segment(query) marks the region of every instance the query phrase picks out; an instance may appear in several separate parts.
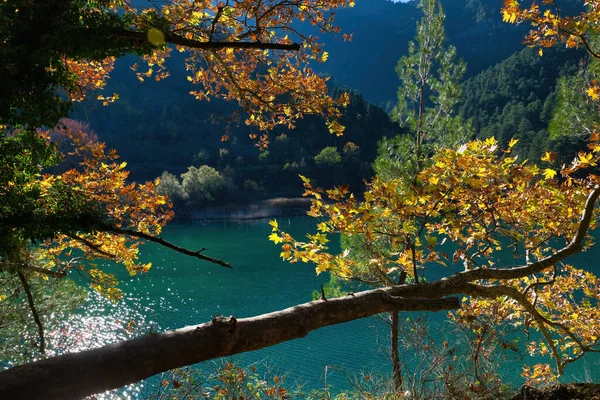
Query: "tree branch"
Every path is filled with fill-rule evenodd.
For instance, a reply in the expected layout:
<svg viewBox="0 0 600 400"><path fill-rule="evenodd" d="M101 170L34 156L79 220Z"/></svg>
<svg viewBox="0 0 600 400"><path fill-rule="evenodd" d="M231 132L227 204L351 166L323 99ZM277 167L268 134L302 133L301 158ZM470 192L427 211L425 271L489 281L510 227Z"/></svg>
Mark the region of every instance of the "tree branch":
<svg viewBox="0 0 600 400"><path fill-rule="evenodd" d="M16 272L20 280L27 297L29 306L36 324L39 332L40 344L39 348L41 353L45 355L45 344L44 329L35 305L33 297L28 283L24 275L19 271Z"/></svg>
<svg viewBox="0 0 600 400"><path fill-rule="evenodd" d="M421 287L421 291L425 297L442 297L447 295L456 293L455 289L462 284L479 280L493 279L500 280L504 280L517 279L537 273L551 267L569 257L580 252L583 248L583 242L590 226L596 202L600 196L600 185L593 188L592 192L588 195L576 235L569 244L551 255L538 261L522 266L514 266L507 268L478 268L458 273L442 279L438 281L425 284L417 285ZM403 287L399 287L398 295L409 295L404 291L420 291L415 288L408 289L411 284ZM439 292L439 296L432 295L437 289Z"/></svg>
<svg viewBox="0 0 600 400"><path fill-rule="evenodd" d="M211 42L213 38L215 29L222 14L224 7L218 7L218 11L211 25L211 27L208 41Z"/></svg>
<svg viewBox="0 0 600 400"><path fill-rule="evenodd" d="M103 225L100 230L119 234L123 234L139 238L156 243L180 253L213 263L231 269L233 267L228 263L224 261L204 255L201 253L207 249L203 248L197 251L193 251L180 247L161 238L157 237L141 232L129 229L118 228L118 227L107 225Z"/></svg>
<svg viewBox="0 0 600 400"><path fill-rule="evenodd" d="M391 296L386 290L376 289L325 301L319 300L299 305L283 310L250 318L241 319L216 317L211 321L203 324L165 332L78 353L63 355L20 366L0 372L0 398L56 399L79 398L130 384L167 370L208 360L263 348L293 339L305 337L309 332L320 328L390 311L434 311L460 308L459 298L454 297L434 300L426 299L408 299Z"/></svg>
<svg viewBox="0 0 600 400"><path fill-rule="evenodd" d="M600 194L600 186L595 186L588 196L577 232L569 244L548 257L527 265L508 268L480 268L458 273L438 281L408 284L373 290L330 300L310 302L284 310L238 321L234 319L217 318L212 322L141 338L75 354L64 355L17 367L0 373L0 397L50 398L79 397L108 390L141 380L163 371L219 357L227 356L270 346L289 340L306 336L310 331L327 326L390 311L431 311L459 308L459 298L446 296L462 293L476 296L480 285L471 285L474 281L490 279L504 280L517 279L542 271L583 249L583 242L590 226L596 202ZM136 231L107 226L106 231L133 236L155 242L182 253L210 261L215 260L196 252L192 252L155 237ZM486 294L498 296L507 295L503 287L495 286L485 290ZM524 295L515 289L510 294L519 297Z"/></svg>
<svg viewBox="0 0 600 400"><path fill-rule="evenodd" d="M28 264L24 264L14 265L7 263L3 263L5 264L0 264L0 270L8 271L17 269L17 270L21 269L42 274L56 278L63 278L67 276L66 272L60 271L54 271L50 270L40 267Z"/></svg>
<svg viewBox="0 0 600 400"><path fill-rule="evenodd" d="M229 48L236 49L250 49L271 50L300 51L301 45L297 43L290 44L272 43L253 42L233 41L211 42L213 41L204 42L186 38L176 35L165 33L165 42L176 45L199 50L220 50ZM127 31L123 31L116 34L119 37L142 43L148 42L147 32Z"/></svg>
<svg viewBox="0 0 600 400"><path fill-rule="evenodd" d="M73 234L67 234L66 236L70 237L70 238L80 242L82 243L89 248L105 257L109 259L115 259L116 257L115 255L107 252L101 249L100 245L97 245L86 239L77 235Z"/></svg>
<svg viewBox="0 0 600 400"><path fill-rule="evenodd" d="M517 302L534 318L554 357L559 375L563 374L566 364L588 352L600 352L591 346L585 345L579 337L565 325L551 320L540 313L532 302L528 300L526 294L514 288L500 285L489 285L491 286L472 284L466 284L463 293L473 296L477 296L489 298L495 298L505 296L509 297ZM549 331L545 325L552 327L561 331L578 345L581 351L580 355L572 359L565 359L558 351Z"/></svg>

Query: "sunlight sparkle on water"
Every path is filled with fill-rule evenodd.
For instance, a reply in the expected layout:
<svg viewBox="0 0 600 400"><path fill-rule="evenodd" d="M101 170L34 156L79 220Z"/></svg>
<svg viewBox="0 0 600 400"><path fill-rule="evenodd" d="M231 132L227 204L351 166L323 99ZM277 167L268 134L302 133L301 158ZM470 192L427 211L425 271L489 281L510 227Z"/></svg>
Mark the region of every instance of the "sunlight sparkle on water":
<svg viewBox="0 0 600 400"><path fill-rule="evenodd" d="M130 296L116 303L111 302L96 292L91 292L81 311L73 314L66 318L58 328L48 332L49 346L49 356L82 351L100 347L104 345L134 338L152 331L159 331L159 325L147 316L152 314L152 309L141 304L140 300ZM131 399L138 398L144 387L144 382L101 394L96 395L96 399Z"/></svg>

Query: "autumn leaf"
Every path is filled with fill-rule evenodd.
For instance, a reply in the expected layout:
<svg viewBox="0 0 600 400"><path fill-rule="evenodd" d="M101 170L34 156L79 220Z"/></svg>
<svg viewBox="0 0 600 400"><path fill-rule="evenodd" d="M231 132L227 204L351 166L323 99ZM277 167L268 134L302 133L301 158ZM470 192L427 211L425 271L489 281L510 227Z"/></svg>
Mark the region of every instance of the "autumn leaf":
<svg viewBox="0 0 600 400"><path fill-rule="evenodd" d="M269 235L268 239L276 244L283 242L283 240L280 236L275 233L271 233L273 234Z"/></svg>
<svg viewBox="0 0 600 400"><path fill-rule="evenodd" d="M301 179L305 184L309 184L310 183L310 179L302 175L299 175L299 176Z"/></svg>
<svg viewBox="0 0 600 400"><path fill-rule="evenodd" d="M548 162L553 163L556 158L556 154L550 151L546 151L544 155L541 159L541 161L545 161Z"/></svg>
<svg viewBox="0 0 600 400"><path fill-rule="evenodd" d="M555 170L548 168L546 168L543 172L545 179L551 179L555 177L557 173Z"/></svg>

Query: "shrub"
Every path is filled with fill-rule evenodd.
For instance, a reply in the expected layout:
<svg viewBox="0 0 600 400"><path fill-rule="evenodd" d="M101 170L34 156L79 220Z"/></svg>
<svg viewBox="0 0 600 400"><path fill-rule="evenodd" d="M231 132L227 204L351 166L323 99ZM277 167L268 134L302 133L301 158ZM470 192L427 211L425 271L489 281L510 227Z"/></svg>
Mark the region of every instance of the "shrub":
<svg viewBox="0 0 600 400"><path fill-rule="evenodd" d="M193 207L200 207L217 200L222 193L224 188L224 180L221 174L214 168L204 165L197 168L192 166L188 168L188 172L181 174L182 186L184 191L189 198Z"/></svg>
<svg viewBox="0 0 600 400"><path fill-rule="evenodd" d="M318 166L322 167L333 166L338 165L341 161L341 156L335 147L325 147L318 155L314 157L315 162Z"/></svg>
<svg viewBox="0 0 600 400"><path fill-rule="evenodd" d="M249 179L244 182L244 190L247 191L253 191L255 192L260 190L259 185L253 180L252 180Z"/></svg>
<svg viewBox="0 0 600 400"><path fill-rule="evenodd" d="M162 195L166 195L174 202L178 200L184 200L188 197L183 188L178 178L174 175L164 170L160 177L160 182L157 187L158 193Z"/></svg>

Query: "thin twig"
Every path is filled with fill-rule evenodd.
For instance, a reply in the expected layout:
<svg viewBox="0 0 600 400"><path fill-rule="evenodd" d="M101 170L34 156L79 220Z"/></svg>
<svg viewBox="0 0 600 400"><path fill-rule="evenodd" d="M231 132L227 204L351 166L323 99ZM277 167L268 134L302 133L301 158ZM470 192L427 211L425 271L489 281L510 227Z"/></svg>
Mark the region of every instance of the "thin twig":
<svg viewBox="0 0 600 400"><path fill-rule="evenodd" d="M68 234L67 236L73 239L82 243L86 246L98 253L110 259L114 259L117 257L116 256L101 249L100 245L97 245L86 239L82 237L78 236L74 234Z"/></svg>
<svg viewBox="0 0 600 400"><path fill-rule="evenodd" d="M0 264L0 270L8 270L23 269L34 272L57 278L62 278L66 277L66 272L62 271L54 271L40 267L28 264L20 264L16 265L8 263L3 263L5 264Z"/></svg>
<svg viewBox="0 0 600 400"><path fill-rule="evenodd" d="M44 329L35 305L33 297L28 283L24 275L19 271L16 272L20 280L24 290L27 296L29 306L36 324L38 328L40 340L40 352L45 356L45 346Z"/></svg>
<svg viewBox="0 0 600 400"><path fill-rule="evenodd" d="M180 247L161 238L157 237L141 232L129 229L125 229L112 226L103 226L102 229L104 231L127 235L147 240L156 243L180 253L213 263L231 269L233 267L228 263L218 259L207 256L201 253L207 248L203 248L197 251L193 251Z"/></svg>

